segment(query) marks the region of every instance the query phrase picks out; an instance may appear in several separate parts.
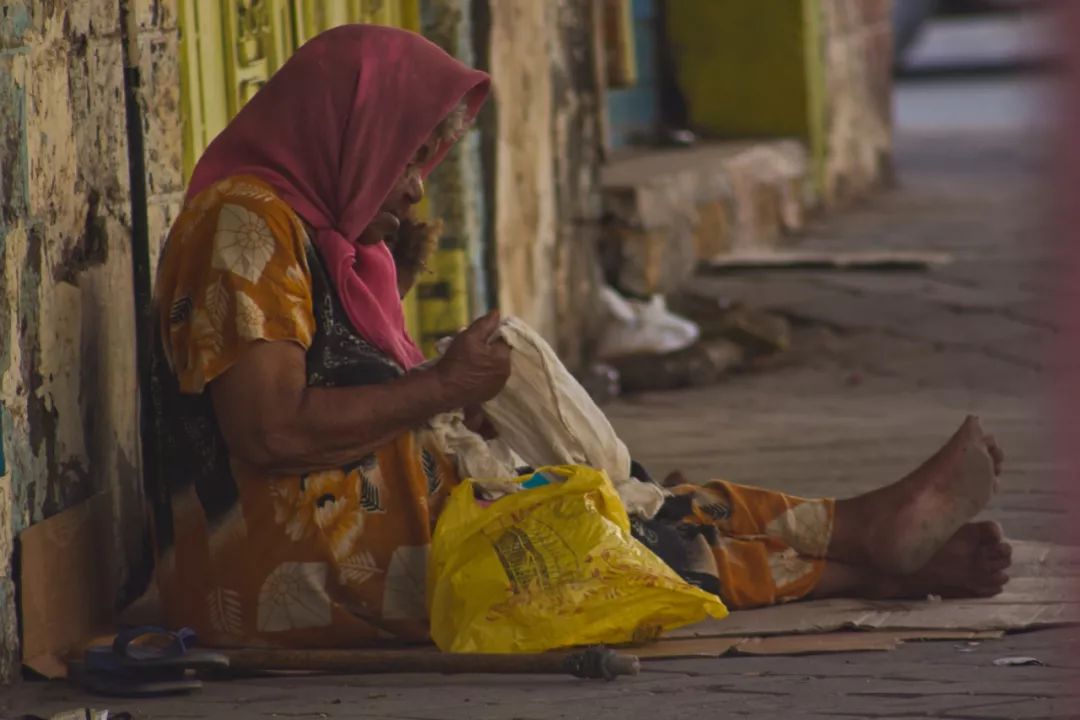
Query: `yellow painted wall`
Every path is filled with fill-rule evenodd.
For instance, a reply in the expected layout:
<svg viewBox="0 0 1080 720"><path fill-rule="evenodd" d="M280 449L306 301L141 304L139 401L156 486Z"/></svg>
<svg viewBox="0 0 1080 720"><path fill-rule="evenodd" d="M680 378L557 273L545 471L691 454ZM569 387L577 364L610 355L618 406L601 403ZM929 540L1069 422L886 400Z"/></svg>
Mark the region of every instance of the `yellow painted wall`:
<svg viewBox="0 0 1080 720"><path fill-rule="evenodd" d="M800 138L809 144L819 184L824 152L823 64L819 44L819 7L816 0L680 0L667 3L668 36L676 59L678 83L686 98L691 124L713 136L738 138L787 136Z"/></svg>

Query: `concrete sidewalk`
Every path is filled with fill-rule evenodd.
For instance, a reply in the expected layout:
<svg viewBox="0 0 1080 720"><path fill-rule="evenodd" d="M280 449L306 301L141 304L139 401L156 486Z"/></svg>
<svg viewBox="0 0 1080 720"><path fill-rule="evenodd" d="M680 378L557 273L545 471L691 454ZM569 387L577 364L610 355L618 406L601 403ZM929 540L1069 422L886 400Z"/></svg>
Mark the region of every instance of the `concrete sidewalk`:
<svg viewBox="0 0 1080 720"><path fill-rule="evenodd" d="M1057 540L1070 506L1055 484L1058 467L1047 448L1048 417L1043 404L1058 328L1042 310L1054 263L1049 232L1038 223L1045 196L1038 184L1040 159L1023 135L997 132L902 136L898 152L901 188L811 228L805 248L928 249L955 253L956 264L932 274L790 272L702 279L699 288L773 308L796 321L795 349L773 367L711 388L625 398L607 409L635 454L658 475L677 467L696 480L717 476L808 495L849 495L894 479L935 449L968 412L979 413L1009 454L1002 492L989 511L1015 539ZM789 658L742 658L651 663L639 678L607 684L548 678L398 676L247 681L215 684L187 699L137 702L93 700L94 705L135 712L138 718L657 718L705 716L808 717L1071 718L1080 716L1080 693L1068 682L1080 672L1080 629L1031 632L973 646L951 642L908 644L893 652ZM42 715L89 702L61 685L28 684L0 693L0 718L31 711ZM995 657L1031 654L1045 667L995 667Z"/></svg>
<svg viewBox="0 0 1080 720"><path fill-rule="evenodd" d="M1046 308L1054 271L1053 236L1040 222L1047 197L1039 185L1038 160L1029 141L1009 133L957 134L904 136L898 152L901 187L843 215L813 226L799 249L882 249L947 251L955 256L955 264L931 273L831 272L798 271L729 275L697 280L695 289L761 306L787 316L795 324L793 351L762 371L735 377L718 387L627 398L607 410L636 456L658 476L678 467L693 481L716 477L811 495L845 496L896 479L936 449L970 412L982 416L985 428L996 435L1008 455L1001 493L988 515L1003 521L1012 537L1042 540L1057 540L1055 525L1064 519L1068 507L1054 480L1055 465L1046 443L1049 424L1046 401L1059 330Z"/></svg>

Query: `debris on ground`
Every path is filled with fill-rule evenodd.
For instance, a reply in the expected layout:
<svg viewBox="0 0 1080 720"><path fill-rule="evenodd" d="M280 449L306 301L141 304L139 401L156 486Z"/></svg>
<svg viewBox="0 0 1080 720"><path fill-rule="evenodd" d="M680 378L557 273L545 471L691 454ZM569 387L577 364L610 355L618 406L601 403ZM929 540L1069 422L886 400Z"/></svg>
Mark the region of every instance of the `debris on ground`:
<svg viewBox="0 0 1080 720"><path fill-rule="evenodd" d="M605 366L616 370L620 392L660 391L714 384L730 373L760 365L761 361L787 351L791 344L791 328L787 319L776 314L711 296L683 293L670 297L654 296L648 301L626 298L610 287L602 288L601 295L610 323L598 343L596 354ZM603 382L593 377L589 394L604 396Z"/></svg>
<svg viewBox="0 0 1080 720"><path fill-rule="evenodd" d="M685 350L663 355L632 355L611 360L610 364L618 371L623 392L628 393L667 390L715 384L724 376L741 368L744 362L745 354L737 344L721 339L700 342Z"/></svg>
<svg viewBox="0 0 1080 720"><path fill-rule="evenodd" d="M739 303L732 303L726 299L691 293L685 293L673 296L669 300L669 306L673 311L686 317L698 325L704 339L726 339L741 345L750 356L770 355L788 350L791 344L791 325L783 316Z"/></svg>
<svg viewBox="0 0 1080 720"><path fill-rule="evenodd" d="M996 666L1003 667L1026 666L1043 666L1042 662L1035 657L1017 656L1015 657L1004 657L996 659L992 662Z"/></svg>

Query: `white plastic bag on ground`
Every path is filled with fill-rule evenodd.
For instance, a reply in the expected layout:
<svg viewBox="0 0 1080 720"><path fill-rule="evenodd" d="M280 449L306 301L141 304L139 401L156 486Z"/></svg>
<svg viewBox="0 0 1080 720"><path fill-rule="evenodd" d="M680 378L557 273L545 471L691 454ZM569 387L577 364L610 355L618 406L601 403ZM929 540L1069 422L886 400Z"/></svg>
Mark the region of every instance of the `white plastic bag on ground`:
<svg viewBox="0 0 1080 720"><path fill-rule="evenodd" d="M637 354L665 354L685 349L695 343L700 337L700 329L697 324L670 312L663 297L659 295L654 296L647 302L627 299L610 287L600 289L600 299L610 319L599 342L597 354L600 358L611 359Z"/></svg>

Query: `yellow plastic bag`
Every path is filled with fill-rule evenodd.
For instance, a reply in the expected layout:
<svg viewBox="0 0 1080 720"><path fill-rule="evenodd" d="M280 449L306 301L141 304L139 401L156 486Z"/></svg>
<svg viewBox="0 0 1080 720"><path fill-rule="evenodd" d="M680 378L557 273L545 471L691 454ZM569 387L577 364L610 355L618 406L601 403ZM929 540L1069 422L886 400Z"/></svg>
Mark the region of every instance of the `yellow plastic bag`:
<svg viewBox="0 0 1080 720"><path fill-rule="evenodd" d="M601 471L573 465L541 469L566 480L515 492L485 506L474 498L473 484L467 480L454 490L436 526L428 575L428 599L432 638L439 648L448 652L537 652L567 646L649 640L662 632L707 618L723 618L728 612L717 597L688 584L630 534L628 517L608 477Z"/></svg>

